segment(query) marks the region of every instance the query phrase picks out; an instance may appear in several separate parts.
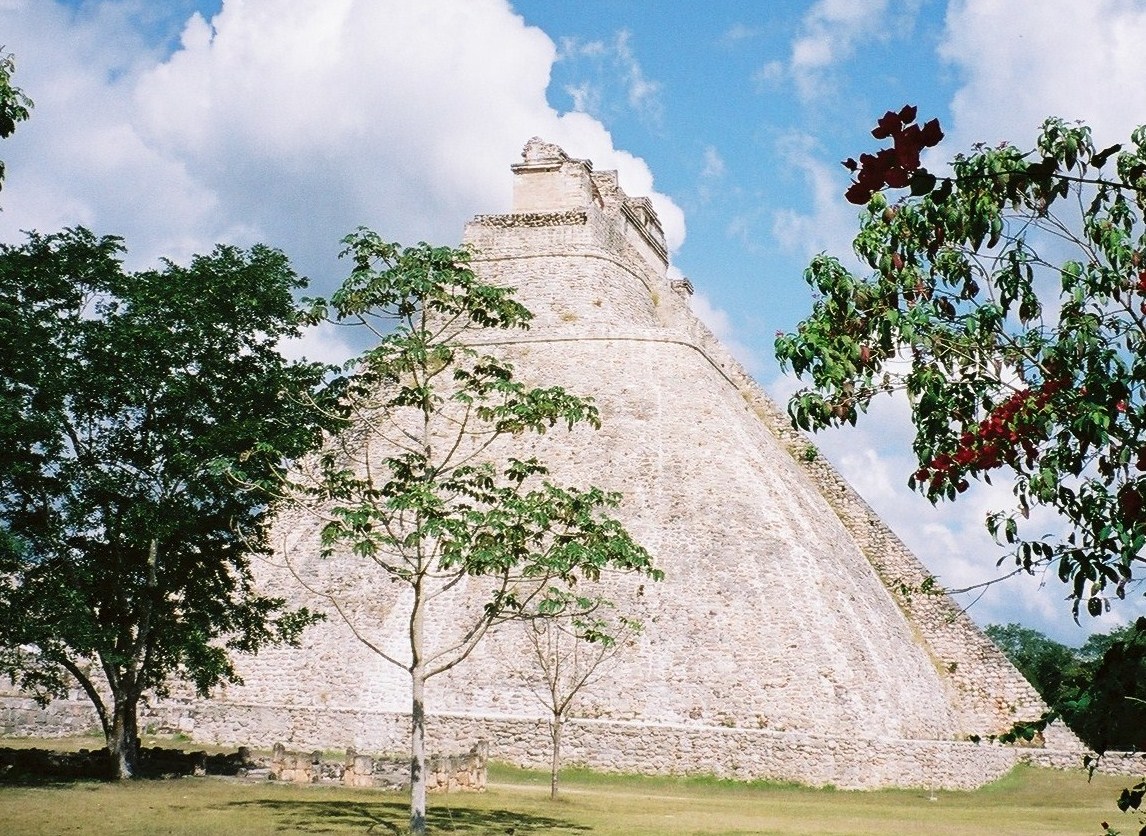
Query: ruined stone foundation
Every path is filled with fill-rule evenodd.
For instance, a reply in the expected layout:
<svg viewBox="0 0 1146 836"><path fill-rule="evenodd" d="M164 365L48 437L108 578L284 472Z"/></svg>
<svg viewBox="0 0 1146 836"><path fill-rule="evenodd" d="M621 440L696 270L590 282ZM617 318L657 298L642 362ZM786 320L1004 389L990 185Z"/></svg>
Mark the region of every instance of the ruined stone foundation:
<svg viewBox="0 0 1146 836"><path fill-rule="evenodd" d="M603 428L546 435L536 446L558 483L601 486L626 495L618 515L653 555L665 581L612 580L609 594L644 620L644 633L614 658L576 707L563 739L564 762L611 770L784 779L849 788L898 786L972 787L999 776L1021 759L1077 766L1082 747L1068 729L1053 726L1035 747L1012 748L985 739L1046 710L1035 691L946 596L901 592L922 585L929 573L822 457L807 455L809 441L792 430L786 417L689 310L690 283L670 279L663 233L648 199L627 197L612 171L600 171L535 138L515 166L513 212L473 218L464 238L476 251L474 267L490 280L513 287L537 318L526 333L489 333L483 347L511 357L521 378L594 397ZM407 746L408 677L367 650L335 616L307 632L302 650L280 649L243 662L244 687L228 688L210 703L168 703L157 715L203 740L254 745L282 740L293 747L398 752ZM547 712L530 689L528 648L517 628L505 628L427 689L430 751L463 751L485 738L491 759L544 768L549 760ZM404 652L406 602L384 581L371 582L352 558L318 560L316 525L305 519L283 518L279 536L298 564L364 593L359 613L370 615L371 638L400 658ZM289 574L265 566L260 581L270 591L322 609L323 600L301 595ZM447 636L453 626L446 606L436 614L433 630ZM467 591L458 589L452 605L464 605Z"/></svg>

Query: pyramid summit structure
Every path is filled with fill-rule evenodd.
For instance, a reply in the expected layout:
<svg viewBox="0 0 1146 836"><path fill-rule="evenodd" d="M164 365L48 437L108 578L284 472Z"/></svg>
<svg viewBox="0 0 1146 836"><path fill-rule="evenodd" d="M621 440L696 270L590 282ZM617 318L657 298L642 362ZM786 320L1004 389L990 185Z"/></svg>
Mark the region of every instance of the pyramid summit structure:
<svg viewBox="0 0 1146 836"><path fill-rule="evenodd" d="M808 442L689 308L690 282L671 278L663 230L648 198L626 196L616 176L535 137L513 167L513 209L509 214L478 215L464 229L476 272L511 288L535 316L529 331L482 333L476 343L511 360L520 379L594 397L603 427L551 433L534 443L558 484L599 485L625 496L617 515L665 573L660 584L624 577L603 581L622 611L634 606L646 629L609 661L573 711L562 744L565 762L618 771L780 779L845 788L896 786L974 787L999 776L1021 760L1076 766L1082 746L1067 728L1053 725L1029 747L1001 746L987 739L1047 710L1037 693L950 598L924 592L930 573ZM155 711L200 741L400 752L408 747L409 677L365 647L336 616L305 633L302 649L276 648L240 662L245 684L222 689L215 699L160 703ZM431 682L426 694L429 750L461 752L485 738L495 759L543 768L549 761L548 712L528 687L530 647L516 625L488 636L469 659ZM405 651L407 602L394 584L370 578L355 558L318 559L317 521L285 515L278 527L283 548L296 557L292 573L271 565L258 569L264 589L322 609L325 601L300 591L295 573L344 590L374 643L400 658ZM456 626L450 610L482 600L462 585L431 619L430 632L447 637Z"/></svg>

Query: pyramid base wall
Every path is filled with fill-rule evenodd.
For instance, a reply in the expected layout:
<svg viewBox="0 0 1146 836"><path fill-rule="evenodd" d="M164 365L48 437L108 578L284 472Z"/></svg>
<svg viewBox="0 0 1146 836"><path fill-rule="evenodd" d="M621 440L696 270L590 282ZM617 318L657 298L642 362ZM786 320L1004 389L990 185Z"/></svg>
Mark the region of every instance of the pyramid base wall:
<svg viewBox="0 0 1146 836"><path fill-rule="evenodd" d="M957 741L840 738L756 729L685 725L662 725L574 718L565 723L561 759L565 766L582 766L605 772L665 775L707 775L738 780L772 780L859 790L899 787L970 790L1000 778L1020 763L1063 769L1081 769L1083 753L1079 750L1016 747ZM268 748L277 742L299 749L353 749L379 753L403 753L408 747L408 714L329 708L316 709L203 701L166 701L140 709L140 726L162 733L182 733L201 743ZM548 722L535 717L483 717L453 714L430 714L427 718L427 743L430 751L454 751L488 739L490 758L524 768L549 769L550 743ZM0 696L0 735L46 737L90 734L98 725L91 707L80 700L58 700L42 710L30 699ZM1134 774L1143 767L1140 759L1125 761L1109 756L1100 771Z"/></svg>

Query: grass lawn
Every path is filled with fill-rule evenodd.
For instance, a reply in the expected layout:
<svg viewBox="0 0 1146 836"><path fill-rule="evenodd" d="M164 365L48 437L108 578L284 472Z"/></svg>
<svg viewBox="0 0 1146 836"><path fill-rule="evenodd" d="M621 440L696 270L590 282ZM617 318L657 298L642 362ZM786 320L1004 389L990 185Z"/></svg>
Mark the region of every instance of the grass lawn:
<svg viewBox="0 0 1146 836"><path fill-rule="evenodd" d="M1104 819L1125 833L1137 833L1137 818L1119 813L1114 803L1120 788L1131 782L1124 778L1100 776L1088 783L1084 774L1024 768L976 792L937 792L933 802L925 790L850 792L738 783L699 778L654 778L602 775L574 769L563 775L562 799L549 801L547 774L494 766L486 794L431 795L429 819L432 833L471 834L642 836L646 834L953 834L1097 834ZM120 785L88 782L31 786L0 784L0 833L21 836L28 834L214 834L352 833L390 834L403 829L407 810L405 796L375 791L265 783L249 784L213 778L185 778L167 781L139 781Z"/></svg>

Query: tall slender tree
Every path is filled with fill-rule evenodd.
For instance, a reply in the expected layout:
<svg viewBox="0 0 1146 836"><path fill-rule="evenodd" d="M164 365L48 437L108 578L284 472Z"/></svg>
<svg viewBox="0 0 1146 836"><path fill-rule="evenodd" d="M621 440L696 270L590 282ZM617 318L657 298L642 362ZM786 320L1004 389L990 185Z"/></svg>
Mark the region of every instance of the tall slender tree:
<svg viewBox="0 0 1146 836"><path fill-rule="evenodd" d="M471 270L469 251L425 245L405 248L387 242L365 229L345 239L354 272L329 301L316 302L314 316L365 328L377 343L352 362L341 401L351 415L350 429L332 439L321 455L299 461L285 494L322 518L322 554L349 553L380 573L382 590L398 584L407 589L405 617L408 640L404 653L390 652L336 592L313 587L381 659L409 674L411 703L411 830L421 835L426 829L425 706L427 681L465 661L494 625L513 619L569 619L589 632L603 630L596 613L602 602L590 583L610 569L660 577L649 555L607 511L620 503L620 496L594 487L564 487L549 481L547 465L529 453L528 438L562 426L599 425L592 401L556 387L530 387L516 378L512 365L472 345L498 331L527 328L531 316L508 289L487 283ZM428 614L462 584L470 584L480 605L449 610L449 635L427 629Z"/></svg>
<svg viewBox="0 0 1146 836"><path fill-rule="evenodd" d="M559 780L565 724L589 689L603 677L620 653L634 645L643 628L641 623L624 617L616 617L606 622L600 618L597 623L608 624L608 633L587 636L570 624L555 620L530 621L524 625L524 642L531 651L528 666L515 672L549 713L550 750L550 799L557 799L559 790Z"/></svg>

